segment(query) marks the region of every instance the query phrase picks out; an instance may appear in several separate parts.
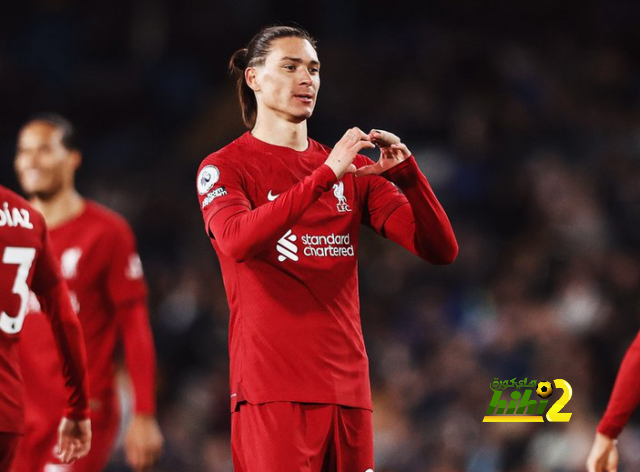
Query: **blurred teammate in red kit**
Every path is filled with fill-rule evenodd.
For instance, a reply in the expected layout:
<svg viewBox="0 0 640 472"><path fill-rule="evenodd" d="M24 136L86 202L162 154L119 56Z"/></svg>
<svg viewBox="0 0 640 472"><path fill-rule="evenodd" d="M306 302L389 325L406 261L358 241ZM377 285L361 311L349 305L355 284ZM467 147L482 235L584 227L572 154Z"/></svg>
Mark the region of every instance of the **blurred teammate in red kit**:
<svg viewBox="0 0 640 472"><path fill-rule="evenodd" d="M60 115L40 115L24 125L19 134L15 162L15 169L22 188L36 208L42 212L48 225L54 253L60 261L61 272L68 284L74 309L81 323L86 341L91 396L90 403L93 426L93 446L90 455L73 465L72 472L98 472L104 469L113 448L120 422L120 414L115 377L115 351L118 340L123 342L126 364L134 390L134 415L125 435L125 449L129 464L136 470L145 470L158 458L162 443L162 437L155 418L155 352L149 324L146 300L147 290L132 231L122 217L92 201L84 199L75 189L75 174L81 160L73 126ZM21 360L26 388L26 434L20 445L16 460L16 470L41 471L48 462L55 463L51 452L55 435L54 413L62 404L63 380L59 373L59 361L53 350L51 331L35 303L26 317L24 329L27 338L21 349Z"/></svg>
<svg viewBox="0 0 640 472"><path fill-rule="evenodd" d="M18 443L25 430L24 411L24 388L20 373L19 352L20 341L24 341L23 327L31 290L36 294L51 324L55 355L60 357L58 374L67 386L62 392L62 406L53 413L55 423L54 430L59 432L54 438L52 446L57 442L57 457L66 464L86 455L91 448L91 424L89 419L87 370L84 343L81 327L72 309L67 288L52 250L43 217L22 198L0 185L0 386L0 472L10 472Z"/></svg>
<svg viewBox="0 0 640 472"><path fill-rule="evenodd" d="M595 439L587 461L587 472L615 472L618 468L617 438L623 430L633 413L640 403L640 360L640 334L638 334L628 349L621 364L607 408L597 428Z"/></svg>

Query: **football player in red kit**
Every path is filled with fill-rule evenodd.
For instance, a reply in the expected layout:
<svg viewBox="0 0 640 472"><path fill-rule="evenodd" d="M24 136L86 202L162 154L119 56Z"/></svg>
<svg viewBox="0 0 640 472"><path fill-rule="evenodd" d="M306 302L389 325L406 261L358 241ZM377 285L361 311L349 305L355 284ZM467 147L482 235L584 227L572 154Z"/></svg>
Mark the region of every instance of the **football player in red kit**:
<svg viewBox="0 0 640 472"><path fill-rule="evenodd" d="M51 324L54 342L60 356L62 370L58 372L66 385L63 407L54 412L59 432L58 439L58 457L62 462L69 463L88 454L91 443L91 428L88 403L88 381L86 371L86 357L81 327L72 309L66 285L61 275L51 247L44 220L25 200L0 185L0 386L0 472L6 472L10 470L19 439L24 431L23 387L20 370L18 349L20 341L24 339L22 330L31 289L37 295Z"/></svg>
<svg viewBox="0 0 640 472"><path fill-rule="evenodd" d="M144 470L154 463L161 449L162 439L155 417L155 354L146 303L146 288L133 234L127 223L119 215L79 195L75 189L74 177L81 160L72 125L59 115L41 115L25 124L19 134L15 164L15 169L22 188L33 204L44 216L48 226L54 252L60 261L62 275L68 284L74 309L81 323L86 342L91 397L90 403L93 425L93 445L91 453L72 467L73 472L98 472L104 469L113 448L120 422L120 414L115 377L115 351L118 340L123 342L126 364L134 390L134 414L125 435L125 450L129 464L136 470ZM41 471L53 458L51 453L55 431L52 412L61 405L63 380L59 373L58 358L52 350L52 337L38 306L33 303L25 320L24 330L27 338L20 352L26 390L26 431L16 457L16 470Z"/></svg>
<svg viewBox="0 0 640 472"><path fill-rule="evenodd" d="M243 118L250 131L205 159L198 170L196 185L206 231L219 258L230 309L229 347L231 368L232 453L235 472L365 472L373 470L372 404L367 359L361 328L358 293L357 254L361 222L432 264L449 264L456 258L458 247L450 222L406 145L390 132L376 130L366 133L357 128L349 129L332 149L307 137L307 120L313 113L320 84L320 64L313 39L301 28L277 26L262 29L245 48L234 53L230 66L237 75ZM358 152L379 146L380 158L376 164Z"/></svg>
<svg viewBox="0 0 640 472"><path fill-rule="evenodd" d="M626 425L634 411L640 403L640 360L640 332L628 349L621 364L607 408L597 428L596 436L587 461L587 472L617 472L618 464L617 438Z"/></svg>

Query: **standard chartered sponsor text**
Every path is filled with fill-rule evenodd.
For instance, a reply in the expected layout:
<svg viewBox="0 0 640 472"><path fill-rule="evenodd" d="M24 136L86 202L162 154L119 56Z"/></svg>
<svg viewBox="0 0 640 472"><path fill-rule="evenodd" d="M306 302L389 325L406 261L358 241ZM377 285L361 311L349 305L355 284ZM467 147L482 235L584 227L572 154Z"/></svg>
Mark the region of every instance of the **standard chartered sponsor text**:
<svg viewBox="0 0 640 472"><path fill-rule="evenodd" d="M355 256L354 246L350 244L350 234L341 235L333 233L328 235L313 235L307 234L302 236L300 240L304 246L303 253L305 256L326 257L342 257Z"/></svg>

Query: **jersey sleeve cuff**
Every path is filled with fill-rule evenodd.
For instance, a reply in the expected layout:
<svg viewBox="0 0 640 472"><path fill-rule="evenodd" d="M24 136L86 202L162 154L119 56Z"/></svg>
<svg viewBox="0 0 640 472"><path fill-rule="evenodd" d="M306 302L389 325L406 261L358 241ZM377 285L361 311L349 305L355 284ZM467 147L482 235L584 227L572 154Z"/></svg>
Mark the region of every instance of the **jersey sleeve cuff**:
<svg viewBox="0 0 640 472"><path fill-rule="evenodd" d="M623 427L618 426L607 423L603 419L600 423L597 428L597 432L602 434L612 439L616 439L622 431Z"/></svg>
<svg viewBox="0 0 640 472"><path fill-rule="evenodd" d="M332 187L338 180L333 170L327 165L323 163L315 172L314 180L317 188L319 188L324 192L329 191Z"/></svg>
<svg viewBox="0 0 640 472"><path fill-rule="evenodd" d="M79 408L69 407L65 409L64 416L69 419L73 421L81 421L90 418L90 411L88 407L84 408Z"/></svg>
<svg viewBox="0 0 640 472"><path fill-rule="evenodd" d="M148 405L140 405L142 406L138 406L134 409L134 413L135 415L144 416L151 416L155 417L156 413L156 410L154 406Z"/></svg>
<svg viewBox="0 0 640 472"><path fill-rule="evenodd" d="M390 169L382 173L381 176L392 182L401 188L407 188L415 185L421 172L413 155L412 155Z"/></svg>

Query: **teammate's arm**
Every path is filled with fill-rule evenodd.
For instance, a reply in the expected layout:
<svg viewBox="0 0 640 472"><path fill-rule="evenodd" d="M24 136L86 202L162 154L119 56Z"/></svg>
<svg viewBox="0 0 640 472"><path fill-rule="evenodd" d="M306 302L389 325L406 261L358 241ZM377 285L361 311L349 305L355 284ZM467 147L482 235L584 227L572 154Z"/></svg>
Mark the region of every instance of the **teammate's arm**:
<svg viewBox="0 0 640 472"><path fill-rule="evenodd" d="M282 194L274 201L253 209L241 204L227 206L216 212L209 221L208 230L215 238L222 252L238 261L242 261L263 251L277 238L283 235L322 194L331 188L334 183L348 172L355 172L353 161L359 151L365 148L374 147L367 135L357 128L351 128L338 142L323 165L290 189Z"/></svg>
<svg viewBox="0 0 640 472"><path fill-rule="evenodd" d="M147 289L140 260L136 248L135 236L129 226L122 220L113 230L104 241L105 253L110 258L106 284L108 298L113 307L119 335L123 343L126 367L133 388L134 406L133 416L127 428L124 438L124 446L127 462L135 471L147 470L156 462L160 455L163 443L163 438L155 416L155 374L156 370L155 349L149 319L147 304Z"/></svg>
<svg viewBox="0 0 640 472"><path fill-rule="evenodd" d="M52 253L48 236L45 235L44 247L37 261L32 288L38 296L44 312L50 320L55 340L61 359L64 379L68 394L68 403L58 431L58 457L67 464L83 457L89 452L91 445L91 425L89 420L87 363L82 328L73 310L66 285L58 272L58 265Z"/></svg>
<svg viewBox="0 0 640 472"><path fill-rule="evenodd" d="M146 303L144 299L138 299L118 307L116 313L124 348L126 365L134 391L134 413L125 435L124 446L128 464L136 471L143 471L150 467L158 460L163 444L163 438L155 416L155 374L156 368L155 351Z"/></svg>
<svg viewBox="0 0 640 472"><path fill-rule="evenodd" d="M617 468L617 451L615 441L626 425L633 412L640 403L640 377L638 373L640 369L640 332L629 347L622 361L611 395L607 408L597 428L597 432L586 467L590 472L594 471L615 470L605 467L610 461L615 462Z"/></svg>
<svg viewBox="0 0 640 472"><path fill-rule="evenodd" d="M402 196L388 183L376 177L370 183L370 192L367 204L370 224L380 233L427 261L436 264L448 264L454 260L458 252L458 245L452 228L448 218L427 180L420 170L410 152L397 136L385 131L371 130L370 137L381 149L380 160L374 164L360 167L356 173L357 176L379 175L394 183L404 192Z"/></svg>

